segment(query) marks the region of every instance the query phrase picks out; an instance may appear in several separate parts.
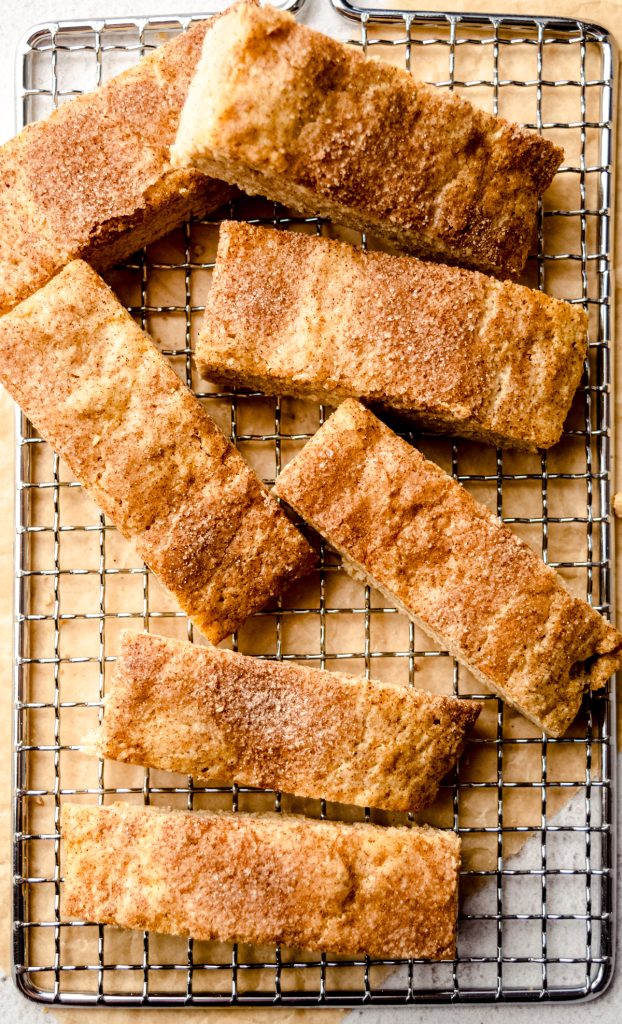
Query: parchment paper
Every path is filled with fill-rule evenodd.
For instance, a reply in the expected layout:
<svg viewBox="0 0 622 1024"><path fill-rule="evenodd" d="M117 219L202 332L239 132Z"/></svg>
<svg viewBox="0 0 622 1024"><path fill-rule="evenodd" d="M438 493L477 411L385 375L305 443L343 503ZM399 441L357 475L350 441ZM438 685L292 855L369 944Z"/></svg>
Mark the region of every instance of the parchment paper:
<svg viewBox="0 0 622 1024"><path fill-rule="evenodd" d="M0 727L4 754L0 761L0 820L6 839L4 850L10 850L10 791L12 620L12 405L3 393L0 399L0 457L4 483L0 503L0 657L5 684L0 691ZM106 621L106 654L115 655L120 627L142 628L142 575L118 577L108 585L108 611L136 611L136 619ZM335 667L330 652L362 650L362 615L327 617L327 668ZM622 30L622 2L556 4L554 13L600 22L618 36ZM503 779L527 782L540 779L540 745L505 747ZM460 808L461 824L477 826L496 822L496 789L462 791ZM511 790L504 800L504 823L528 826L540 824L540 794L537 790ZM402 616L371 617L372 648L389 651L408 649L408 625ZM585 773L585 751L580 745L549 750L549 781L581 780ZM61 678L63 700L96 699L98 684L96 665L67 666ZM317 648L317 616L282 621L282 648L293 653ZM93 654L97 641L95 621L66 621L61 632L61 648L75 656ZM459 769L464 780L489 781L497 778L494 749L471 744ZM96 534L75 534L62 539L61 565L97 565ZM70 750L62 765L64 787L97 786L97 761ZM582 528L551 529L549 556L556 561L579 559L586 542ZM496 836L477 834L464 840L465 864L478 870L496 867ZM505 516L539 515L539 488L518 483L506 488ZM92 582L71 576L61 596L64 611L98 611ZM249 653L268 653L275 641L272 619L265 616L241 631L240 648ZM414 684L440 692L452 691L445 659L419 659ZM344 576L328 576L326 599L329 607L361 607L362 588ZM273 421L273 403L255 399L245 404L238 433L266 432ZM84 494L62 490L63 522L97 523L97 511ZM552 515L565 515L585 506L584 483L569 481L550 497ZM105 946L111 962L141 963L142 936L121 933ZM518 1L510 5L426 3L427 10L467 10L553 13L549 6ZM62 744L78 743L98 714L93 709L77 709L62 719ZM480 445L465 445L461 449L460 472L494 472L494 453ZM284 401L282 429L313 430L317 424L313 407ZM567 443L549 455L549 469L571 472L584 462L582 446ZM164 348L179 346L179 321L154 315L146 326ZM151 960L183 963L185 944L176 939L152 937ZM107 537L107 564L118 568L139 567L138 559L119 537ZM372 674L397 684L407 682L407 659L375 659ZM98 931L77 933L66 953L74 963L92 961ZM576 278L565 262L551 272L548 290L559 296L578 294ZM169 275L154 279L151 305L179 302L180 282ZM142 786L143 770L106 765L105 785ZM285 600L291 606L312 606L317 600L317 580L300 583ZM536 728L505 709L505 738L537 736ZM452 824L452 803L446 793L421 819L440 825ZM251 445L244 451L261 474L272 475L271 449ZM510 453L503 457L506 471L539 471L538 458ZM48 829L53 806L48 797L31 807L31 828ZM49 699L51 674L46 668L32 672L32 699ZM522 120L526 89L515 95L503 96L502 114ZM181 620L163 618L150 624L151 631L184 637L187 629ZM475 735L496 736L496 706L492 701L482 714ZM32 765L32 785L50 783L50 757L40 754ZM52 591L46 580L33 591L33 611L51 610ZM33 653L50 651L49 623L32 627ZM566 108L557 90L554 119L576 118L576 94L568 95ZM477 57L463 51L457 78L478 78ZM155 248L153 255L164 262L179 252L179 238L175 235ZM30 740L42 742L50 734L49 716L41 715L32 722ZM175 607L152 579L150 583L150 606L165 611ZM109 278L127 303L135 302L132 280L115 274ZM560 179L547 197L548 208L569 203L566 183ZM550 789L547 810L551 816L576 790ZM193 236L197 259L213 251L215 233ZM44 494L33 510L34 521L49 522L51 496ZM422 447L448 469L445 442L428 442ZM240 808L250 810L272 806L268 796L241 797ZM49 565L49 541L44 537L33 546L33 559ZM478 499L495 506L495 486L483 484L472 487ZM228 403L210 403L208 407L226 430L229 426ZM49 854L32 854L30 869L34 873L50 871ZM525 833L504 836L504 857L510 856L524 841ZM563 574L576 593L585 596L585 579L580 571ZM563 51L556 54L555 77L574 77ZM540 527L516 527L518 532L539 551ZM8 923L0 929L1 964L9 965ZM279 1010L279 1020L313 1019L317 1012ZM0 864L7 909L9 905L10 865L7 857ZM284 796L284 808L317 813L319 808ZM36 913L50 914L51 893L37 892ZM245 972L244 984L253 987L271 983L258 972ZM227 1011L195 1011L194 1020L226 1019ZM175 785L175 776L151 772L151 785ZM319 3L310 0L305 20L320 25ZM460 692L479 691L466 672L460 672ZM558 251L574 251L576 238L560 234ZM42 451L36 471L49 480L49 456ZM186 797L161 794L157 802L186 806ZM470 89L468 98L489 105L489 94ZM135 975L116 975L120 987L137 984ZM199 304L208 281L199 280L192 301ZM100 1019L123 1019L124 1011L103 1011ZM237 1019L257 1020L258 1011L237 1011ZM214 798L199 797L194 806L215 806ZM317 984L317 979L303 976L285 982ZM362 662L347 662L348 671L365 671ZM147 1019L146 1011L131 1011L130 1021ZM81 976L69 975L67 985L80 988ZM157 1019L167 1021L180 1011L163 1011ZM294 453L295 444L283 448L284 461ZM417 634L417 648L426 649L426 639ZM170 986L176 979L161 977L162 986ZM256 960L271 952L255 950ZM322 1021L340 1013L321 1013ZM387 815L374 815L376 820L393 820ZM372 604L386 603L374 594ZM92 977L83 982L92 991ZM229 806L218 797L216 805Z"/></svg>

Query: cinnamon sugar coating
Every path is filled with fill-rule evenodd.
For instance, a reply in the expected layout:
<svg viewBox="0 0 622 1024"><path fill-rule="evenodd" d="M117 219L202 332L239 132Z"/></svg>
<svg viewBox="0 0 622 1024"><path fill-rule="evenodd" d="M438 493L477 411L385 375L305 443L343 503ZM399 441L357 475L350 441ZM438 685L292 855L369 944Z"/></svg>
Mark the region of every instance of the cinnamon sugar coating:
<svg viewBox="0 0 622 1024"><path fill-rule="evenodd" d="M217 642L313 565L316 556L245 461L97 274L86 264L77 260L0 320L0 380L108 516L177 599L181 607L210 640Z"/></svg>
<svg viewBox="0 0 622 1024"><path fill-rule="evenodd" d="M209 22L203 20L99 88L62 105L46 119L29 126L0 149L0 311L7 310L45 283L52 275L73 259L82 258L101 269L118 261L166 233L191 215L203 215L230 199L231 188L194 170L172 169L169 150L176 133L180 113Z"/></svg>
<svg viewBox="0 0 622 1024"><path fill-rule="evenodd" d="M211 647L198 646L162 637L126 631L122 634L120 656L115 664L112 689L106 699L103 724L95 742L101 757L192 775L203 783L217 781L280 790L304 796L400 811L417 811L434 801L440 781L460 756L468 733L480 712L481 703L431 694L411 687L397 686L294 664L273 662Z"/></svg>
<svg viewBox="0 0 622 1024"><path fill-rule="evenodd" d="M463 98L414 81L409 73L297 23L288 13L239 3L217 21L208 36L182 114L172 156L175 167L194 167L240 186L250 194L261 194L307 214L319 214L384 239L402 249L445 262L453 261L495 273L517 274L524 266L535 230L538 196L550 185L564 152L538 135L479 110Z"/></svg>
<svg viewBox="0 0 622 1024"><path fill-rule="evenodd" d="M587 603L570 595L562 580L484 506L477 503L464 488L389 429L359 403L347 399L279 476L273 492L290 504L344 556L344 568L377 586L428 634L469 668L473 675L550 735L561 737L576 716L585 690L602 688L622 662L622 635Z"/></svg>
<svg viewBox="0 0 622 1024"><path fill-rule="evenodd" d="M480 273L376 252L366 253L345 244L299 233L256 228L242 222L225 221L221 226L217 260L195 356L202 376L218 382L261 389L267 394L288 394L336 405L345 397L356 397L405 417L426 430L456 434L502 446L527 449L546 448L557 442L580 378L587 347L587 315L582 309L511 282L500 282Z"/></svg>
<svg viewBox="0 0 622 1024"><path fill-rule="evenodd" d="M295 948L386 958L452 959L455 949L460 840L455 834L426 827L399 828L315 820L292 815L194 812L118 803L109 806L63 805L61 819L63 846L62 912L64 917L208 940L282 944Z"/></svg>

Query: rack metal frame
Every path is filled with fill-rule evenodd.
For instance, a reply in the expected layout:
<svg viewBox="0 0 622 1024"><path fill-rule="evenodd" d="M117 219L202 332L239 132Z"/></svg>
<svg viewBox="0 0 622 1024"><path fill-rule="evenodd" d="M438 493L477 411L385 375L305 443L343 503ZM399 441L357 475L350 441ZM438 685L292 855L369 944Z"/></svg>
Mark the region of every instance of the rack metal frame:
<svg viewBox="0 0 622 1024"><path fill-rule="evenodd" d="M492 910L461 914L458 958L450 964L361 960L341 961L322 954L306 962L279 949L259 963L232 945L228 961L201 961L189 939L183 962L151 962L149 933L144 933L140 963L110 964L105 959L107 927L98 926L98 958L85 964L65 963L62 948L67 930L89 927L85 922L61 922L58 906L61 888L59 817L62 798L80 793L102 802L115 793L141 795L184 794L191 808L198 793L229 793L234 811L246 790L154 785L147 771L142 787L117 789L108 784L100 761L97 788L78 790L63 786L62 753L61 720L65 708L101 707L106 662L106 620L139 617L147 629L163 616L183 615L151 608L147 568L114 569L106 562L106 539L112 528L102 517L79 526L63 523L62 492L79 484L64 479L57 455L48 480L33 478L33 452L44 443L18 410L16 447L14 857L13 953L15 982L29 998L48 1004L136 1006L291 1005L295 1006L573 1000L590 998L605 990L613 971L615 884L615 686L588 697L585 734L561 739L525 738L513 742L540 744L541 770L537 781L512 781L504 775L504 708L494 695L473 695L496 703L497 733L488 742L496 760L495 778L485 783L463 783L456 772L450 783L454 827L462 834L485 832L497 837L496 869L464 872L492 888ZM560 172L579 176L579 208L540 212L536 273L542 288L548 260L580 260L582 288L571 300L597 311L582 388L583 426L566 434L584 441L585 469L570 474L553 471L544 453L537 473L511 473L500 450L493 474L460 471L461 441L449 442L453 475L464 483L487 482L496 486L498 514L508 523L540 526L543 558L549 562L549 526L579 523L586 533L587 559L552 565L586 570L586 597L606 615L611 615L613 542L610 509L611 462L613 118L615 54L608 32L594 25L560 18L426 13L358 7L347 0L332 0L333 6L357 28L353 43L371 51L381 42L402 49L408 69L421 46L446 47L448 76L436 83L447 88L490 87L494 113L506 85L537 89L536 131L562 126L581 135L580 160ZM318 607L276 609L275 658L306 660L323 667L327 661L361 659L369 676L376 658L406 659L412 683L416 658L449 657L445 652L417 648L414 627L410 625L408 648L396 651L374 650L371 625L374 618L396 610L373 605L369 587L359 608L333 608L326 601L326 581L341 568L325 547L321 546ZM82 90L79 82L62 87L57 76L58 55L65 50L94 50L99 83L107 49L135 49L137 58L150 47L154 28L163 36L187 27L191 17L165 17L45 24L31 30L18 55L18 126L31 119L33 97L47 96L53 106ZM140 274L140 303L130 309L143 327L152 313L185 316L185 347L164 352L184 359L186 383L193 387L191 317L202 309L193 303L192 274L214 264L192 262L190 225L184 226L185 257L177 264L157 264L143 251L129 265ZM586 752L584 778L554 785L575 788L575 817L569 822L549 814L550 758L559 744L579 744ZM273 444L277 475L284 443L312 436L283 429L281 399L274 400L274 429L261 435L238 430L240 408L251 396L224 391L198 394L208 409L214 400L230 401L230 434L235 444ZM100 696L94 701L63 701L59 684L62 664L98 663ZM60 590L63 577L89 572L98 579L99 609L81 614L63 612ZM479 786L496 793L497 824L480 829L461 825L460 796L466 787ZM540 793L541 825L504 827L504 794L523 785ZM332 616L362 615L365 643L361 651L326 651L326 626ZM63 622L82 618L98 622L99 648L95 657L73 656L60 648ZM287 615L319 616L319 649L291 654L282 642L281 627ZM93 532L99 540L98 569L62 567L62 536L75 531ZM143 583L141 612L106 610L106 587L119 572L137 575ZM149 305L149 274L174 267L185 275L185 301L179 305ZM558 479L585 481L585 509L570 516L551 516L548 491ZM577 122L548 122L543 115L543 89L578 89L581 115ZM580 251L549 254L546 247L546 219L555 215L579 219ZM533 81L504 80L499 59L505 46L534 46L537 72ZM581 70L577 80L545 79L543 72L545 48L552 44L576 48ZM511 481L521 481L540 495L541 513L530 517L504 517L504 487ZM584 955L567 957L551 948L551 930L563 919L584 929ZM507 885L535 879L540 892L537 911L507 912ZM491 73L471 82L458 79L456 57L464 45L478 46ZM505 859L503 839L509 832L527 833L538 846L535 866ZM47 797L54 802L54 829L47 834L29 832L28 800ZM52 665L55 691L50 702L32 701L29 682L32 665ZM555 867L548 844L557 835L580 840L582 852L572 867ZM571 879L582 889L579 905L566 914L553 911L552 885ZM28 847L43 842L53 849L53 872L36 878L28 873ZM29 936L41 927L53 930L55 954L47 964L31 960ZM537 956L508 946L510 927L528 922L539 933ZM54 773L45 786L35 786L29 777L28 757L36 749L51 754ZM32 891L43 884L54 887L54 915L43 921L30 913ZM33 52L50 54L51 87L32 86L27 66ZM52 622L51 646L45 657L33 656L28 642L32 622ZM32 496L46 489L53 494L52 525L38 525L32 518ZM43 708L51 713L50 731L47 743L29 743L29 717ZM49 565L33 569L29 540L42 531L52 537ZM40 613L32 604L32 581L47 576L52 582L52 610ZM478 953L463 932L473 926L492 929L492 952ZM134 972L137 980L133 993L107 991L110 972ZM243 983L247 971L267 971L274 981L268 988L247 991ZM314 218L294 218L276 206L265 222L285 227L299 221L322 227ZM284 981L289 970L300 971L317 983L291 991ZM183 992L157 986L158 971L184 977ZM595 80L587 75L587 47L599 49L601 72ZM90 972L96 980L91 992L73 990L70 978ZM197 979L211 977L230 978L225 991L200 989ZM588 120L587 92L599 89L599 118ZM528 981L510 982L508 969L522 966L532 971ZM597 207L588 206L588 178L598 179ZM598 161L588 160L588 132L598 136ZM130 27L138 32L136 45L116 43ZM379 32L387 24L398 31L385 39ZM458 693L458 665L453 665L454 692ZM274 794L274 809L281 808L281 794ZM588 229L588 219L598 223L595 235ZM36 980L42 973L52 979L49 985ZM321 815L335 813L322 802ZM559 980L567 968L573 979ZM355 975L359 983L340 984Z"/></svg>

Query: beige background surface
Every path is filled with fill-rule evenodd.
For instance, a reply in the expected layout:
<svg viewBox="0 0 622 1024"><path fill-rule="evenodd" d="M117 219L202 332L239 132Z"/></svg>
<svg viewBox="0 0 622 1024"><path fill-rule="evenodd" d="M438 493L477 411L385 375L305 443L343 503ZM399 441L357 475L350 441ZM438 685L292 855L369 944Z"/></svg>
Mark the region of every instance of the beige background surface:
<svg viewBox="0 0 622 1024"><path fill-rule="evenodd" d="M2 676L0 695L0 824L2 831L2 850L9 851L10 817L10 771L11 717L10 713L11 677L12 558L13 536L12 521L12 406L3 392L0 398L0 468L4 485L0 497L0 570L0 669ZM516 2L510 5L475 3L471 8L484 11L503 10L528 13L547 13L564 14L602 23L622 38L622 3L616 2L604 3L560 4L539 5L535 3ZM8 906L9 884L9 858L1 858L0 863L0 883L2 893L7 895L0 902L2 906ZM10 931L6 925L0 925L0 962L6 967L9 957L8 939ZM313 1011L298 1014L279 1010L278 1019L283 1021L301 1017L309 1022L321 1016ZM467 4L427 3L426 9L465 9ZM307 20L317 23L318 0L308 0ZM207 1019L211 1021L226 1014L198 1012L193 1015L194 1020ZM257 1020L258 1012L237 1011L236 1020ZM111 13L136 13L131 7L115 5ZM121 1019L121 1014L111 1011L98 1015L98 1019ZM178 1019L178 1013L166 1012L158 1014L158 1020ZM321 1020L339 1019L340 1014L322 1012ZM131 1020L146 1019L148 1014L132 1013ZM175 10L176 4L159 5L160 10ZM68 16L57 3L55 13ZM617 399L618 416L622 409L622 399ZM189 9L198 5L183 4L183 10ZM91 11L84 9L80 16L88 16ZM271 1011L266 1011L264 1017L273 1015ZM32 22L43 16L39 12ZM63 1016L58 1010L54 1016Z"/></svg>

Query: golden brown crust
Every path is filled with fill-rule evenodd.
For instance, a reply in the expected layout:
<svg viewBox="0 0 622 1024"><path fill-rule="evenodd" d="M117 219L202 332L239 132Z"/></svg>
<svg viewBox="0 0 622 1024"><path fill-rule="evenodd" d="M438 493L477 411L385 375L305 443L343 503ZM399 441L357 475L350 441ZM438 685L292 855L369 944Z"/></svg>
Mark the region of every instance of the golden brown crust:
<svg viewBox="0 0 622 1024"><path fill-rule="evenodd" d="M76 261L0 320L0 379L41 433L66 460L76 477L88 488L96 501L178 600L182 608L211 641L217 642L313 565L314 553L249 467L97 274L83 262Z"/></svg>
<svg viewBox="0 0 622 1024"><path fill-rule="evenodd" d="M196 352L200 373L213 380L260 389L269 394L290 394L335 404L347 397L358 397L378 407L392 409L427 430L453 433L506 446L530 449L546 448L558 441L575 391L579 383L587 345L587 316L583 310L511 282L500 282L479 273L376 252L366 253L345 244L298 233L256 228L245 223L227 221L221 225L217 261Z"/></svg>
<svg viewBox="0 0 622 1024"><path fill-rule="evenodd" d="M205 21L195 25L95 91L63 105L45 120L29 126L0 150L0 311L8 309L38 288L71 259L84 258L97 267L107 267L167 232L190 215L203 215L229 199L231 188L194 170L173 170L168 155L175 136L181 110L209 22Z"/></svg>
<svg viewBox="0 0 622 1024"><path fill-rule="evenodd" d="M205 38L203 52L184 107L171 159L176 166L193 166L306 213L319 213L341 223L376 234L403 249L446 262L452 261L494 272L519 273L525 262L535 227L538 196L549 186L564 152L536 134L482 112L458 96L416 82L406 72L299 24L285 12L241 4L230 10Z"/></svg>
<svg viewBox="0 0 622 1024"><path fill-rule="evenodd" d="M600 615L566 590L560 577L459 485L354 400L346 400L278 478L275 491L350 560L344 566L373 580L437 641L469 667L476 677L551 735L561 736L576 716L584 690L601 688L622 662L622 635Z"/></svg>
<svg viewBox="0 0 622 1024"><path fill-rule="evenodd" d="M102 807L64 805L61 823L64 850L62 908L64 917L193 937L197 939L285 944L289 947L386 958L453 958L455 943L460 842L455 834L426 827L394 828L307 819L291 815L262 815L177 811L123 804Z"/></svg>
<svg viewBox="0 0 622 1024"><path fill-rule="evenodd" d="M192 775L204 782L222 781L286 791L303 796L400 811L416 811L434 802L440 781L460 756L468 733L480 712L481 704L303 666L266 661L223 650L127 631L122 634L120 656L116 663L112 692L106 697L104 723L95 743L102 757Z"/></svg>

